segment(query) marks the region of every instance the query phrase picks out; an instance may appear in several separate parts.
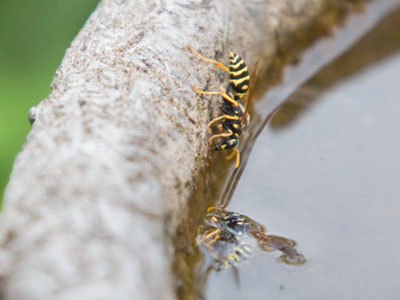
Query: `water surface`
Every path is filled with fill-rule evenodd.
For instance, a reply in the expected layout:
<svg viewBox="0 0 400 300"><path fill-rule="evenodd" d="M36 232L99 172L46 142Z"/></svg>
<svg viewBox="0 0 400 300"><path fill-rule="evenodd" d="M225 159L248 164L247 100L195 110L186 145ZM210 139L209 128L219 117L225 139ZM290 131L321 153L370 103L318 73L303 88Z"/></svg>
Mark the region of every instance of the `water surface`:
<svg viewBox="0 0 400 300"><path fill-rule="evenodd" d="M397 299L400 292L399 280L400 262L396 257L400 250L400 205L399 196L400 144L398 131L400 127L400 83L400 51L377 63L370 65L346 80L339 81L323 91L311 102L293 98L286 108L279 112L258 138L240 182L227 209L247 215L266 226L268 232L295 239L299 244L299 249L307 257L307 263L301 266L290 266L279 263L273 255L260 255L239 266L240 288L233 282L231 272L210 273L207 291L207 299L332 299Z"/></svg>

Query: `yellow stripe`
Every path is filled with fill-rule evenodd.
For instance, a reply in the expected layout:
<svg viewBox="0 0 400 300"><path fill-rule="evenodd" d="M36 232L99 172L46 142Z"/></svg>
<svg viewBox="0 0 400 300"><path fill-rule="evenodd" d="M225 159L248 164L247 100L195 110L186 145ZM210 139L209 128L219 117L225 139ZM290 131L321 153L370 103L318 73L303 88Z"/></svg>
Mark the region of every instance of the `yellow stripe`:
<svg viewBox="0 0 400 300"><path fill-rule="evenodd" d="M250 253L252 250L250 246L244 245L243 247L245 251Z"/></svg>
<svg viewBox="0 0 400 300"><path fill-rule="evenodd" d="M228 260L235 262L238 262L240 259L238 255L236 254L232 254L228 256L227 259Z"/></svg>
<svg viewBox="0 0 400 300"><path fill-rule="evenodd" d="M230 71L230 74L234 76L236 76L248 71L247 65L246 67L241 70L240 70L236 72Z"/></svg>
<svg viewBox="0 0 400 300"><path fill-rule="evenodd" d="M236 96L240 99L242 99L247 93L247 91L243 93L237 93Z"/></svg>
<svg viewBox="0 0 400 300"><path fill-rule="evenodd" d="M249 76L246 76L246 77L239 79L234 80L230 80L231 84L232 82L234 86L235 84L236 86L249 79ZM244 89L243 87L242 89Z"/></svg>
<svg viewBox="0 0 400 300"><path fill-rule="evenodd" d="M230 64L230 68L232 68L237 69L240 65L244 64L244 62L242 58L241 60L238 61L240 62L238 62L234 65L231 64L235 61L231 61Z"/></svg>
<svg viewBox="0 0 400 300"><path fill-rule="evenodd" d="M238 59L239 58L240 60L240 56L238 54L234 54L231 52L229 56L230 61L234 61Z"/></svg>
<svg viewBox="0 0 400 300"><path fill-rule="evenodd" d="M234 251L241 253L239 254L244 254L244 250L243 250L239 247L238 247L234 249L236 250Z"/></svg>

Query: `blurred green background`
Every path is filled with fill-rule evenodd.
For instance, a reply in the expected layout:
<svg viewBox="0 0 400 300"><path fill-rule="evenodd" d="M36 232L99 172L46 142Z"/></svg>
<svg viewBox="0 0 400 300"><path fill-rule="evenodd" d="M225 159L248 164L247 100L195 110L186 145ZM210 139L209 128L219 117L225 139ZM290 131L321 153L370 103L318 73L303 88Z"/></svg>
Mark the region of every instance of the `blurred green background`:
<svg viewBox="0 0 400 300"><path fill-rule="evenodd" d="M8 0L0 0L0 204L2 201L4 192L12 167L15 156L20 150L30 129L30 125L26 118L29 108L44 99L49 93L49 87L53 76L71 42L100 0L22 0L18 1Z"/></svg>

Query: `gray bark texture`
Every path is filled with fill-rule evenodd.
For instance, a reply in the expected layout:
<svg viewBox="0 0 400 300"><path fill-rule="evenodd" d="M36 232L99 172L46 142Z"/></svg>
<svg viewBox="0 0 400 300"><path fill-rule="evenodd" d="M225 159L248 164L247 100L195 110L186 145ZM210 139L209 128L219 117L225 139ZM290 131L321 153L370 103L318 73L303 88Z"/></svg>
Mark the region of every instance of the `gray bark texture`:
<svg viewBox="0 0 400 300"><path fill-rule="evenodd" d="M186 208L197 174L207 163L208 149L206 125L218 112L219 101L212 97L200 97L191 90L192 85L209 90L219 90L221 71L201 61L186 49L188 43L206 56L217 57L226 63L229 50L237 51L251 67L260 56L272 60L280 43L297 29L311 23L323 10L328 0L232 0L228 1L140 0L103 0L72 43L55 75L50 95L31 111L33 127L21 152L17 157L6 192L0 227L0 262L1 300L152 299L176 299L171 266L173 250L170 238Z"/></svg>

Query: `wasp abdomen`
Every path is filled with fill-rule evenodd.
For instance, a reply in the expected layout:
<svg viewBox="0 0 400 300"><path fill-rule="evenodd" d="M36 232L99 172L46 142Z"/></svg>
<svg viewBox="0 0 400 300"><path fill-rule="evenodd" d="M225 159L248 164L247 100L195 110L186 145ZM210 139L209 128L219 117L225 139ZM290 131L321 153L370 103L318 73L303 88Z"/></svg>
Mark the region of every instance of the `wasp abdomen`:
<svg viewBox="0 0 400 300"><path fill-rule="evenodd" d="M238 143L238 138L236 138L232 136L232 137L225 138L219 143L214 146L214 150L222 150L231 149L236 147Z"/></svg>
<svg viewBox="0 0 400 300"><path fill-rule="evenodd" d="M230 85L235 92L237 97L241 99L245 96L248 91L249 87L250 76L248 72L248 69L244 61L238 54L231 52L230 55L229 69L230 77Z"/></svg>

